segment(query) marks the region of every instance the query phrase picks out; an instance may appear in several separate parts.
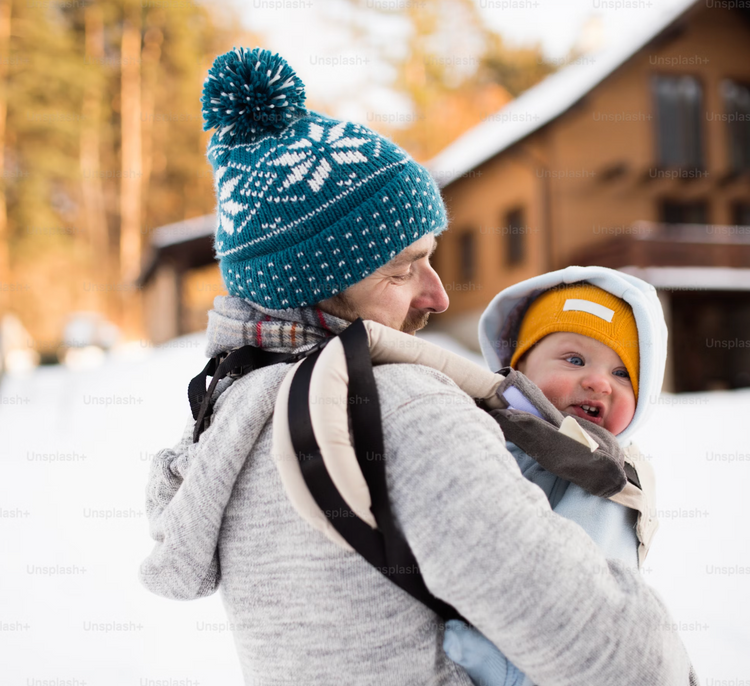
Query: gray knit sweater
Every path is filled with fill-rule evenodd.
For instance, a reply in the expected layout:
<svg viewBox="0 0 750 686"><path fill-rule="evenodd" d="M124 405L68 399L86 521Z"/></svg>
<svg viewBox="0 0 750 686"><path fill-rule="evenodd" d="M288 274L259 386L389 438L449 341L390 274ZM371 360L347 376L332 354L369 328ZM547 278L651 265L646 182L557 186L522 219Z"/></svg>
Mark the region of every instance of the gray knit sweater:
<svg viewBox="0 0 750 686"><path fill-rule="evenodd" d="M525 480L507 450L499 426L450 380L435 370L413 365L385 365L374 370L382 407L388 487L396 516L412 548L428 587L478 627L507 657L540 686L688 686L690 663L671 619L659 596L639 577L617 561L606 561L589 537L575 524L553 513L541 489ZM302 520L287 501L271 452L271 416L277 390L289 366L279 365L254 372L230 384L217 400L214 419L197 444L192 443L192 420L176 448L159 451L154 459L148 485L147 507L155 549L141 566L141 580L153 593L186 600L206 595L220 587L247 684L386 685L471 684L466 674L443 654L441 620L353 553L342 550Z"/></svg>

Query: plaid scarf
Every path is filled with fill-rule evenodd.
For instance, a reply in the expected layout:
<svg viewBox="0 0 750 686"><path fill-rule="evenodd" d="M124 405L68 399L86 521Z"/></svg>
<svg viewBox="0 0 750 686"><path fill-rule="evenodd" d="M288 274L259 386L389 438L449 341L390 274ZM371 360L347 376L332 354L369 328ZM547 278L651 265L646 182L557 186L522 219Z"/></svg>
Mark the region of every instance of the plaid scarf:
<svg viewBox="0 0 750 686"><path fill-rule="evenodd" d="M239 297L231 296L216 296L213 310L208 311L207 342L206 355L211 358L222 352L250 344L274 352L301 352L312 347L321 340L338 334L348 327L350 322L326 313L315 306L277 310L266 308Z"/></svg>

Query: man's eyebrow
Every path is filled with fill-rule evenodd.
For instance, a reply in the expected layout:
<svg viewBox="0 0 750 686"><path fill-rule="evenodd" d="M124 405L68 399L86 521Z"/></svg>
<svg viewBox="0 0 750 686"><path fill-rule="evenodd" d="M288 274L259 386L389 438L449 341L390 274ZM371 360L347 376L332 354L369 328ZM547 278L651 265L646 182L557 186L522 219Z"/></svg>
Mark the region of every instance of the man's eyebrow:
<svg viewBox="0 0 750 686"><path fill-rule="evenodd" d="M391 260L388 266L393 267L399 267L433 255L437 247L437 241L434 241L431 249L429 250L424 249L417 252L411 251L407 248Z"/></svg>

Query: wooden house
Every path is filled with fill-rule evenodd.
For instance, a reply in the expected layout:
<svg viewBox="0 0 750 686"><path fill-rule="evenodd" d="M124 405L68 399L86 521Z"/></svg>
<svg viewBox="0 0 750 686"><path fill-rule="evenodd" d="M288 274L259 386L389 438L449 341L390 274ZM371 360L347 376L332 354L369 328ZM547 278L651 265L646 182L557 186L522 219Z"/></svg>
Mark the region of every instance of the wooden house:
<svg viewBox="0 0 750 686"><path fill-rule="evenodd" d="M637 37L601 54L588 55L542 81L451 144L427 165L441 186L452 227L441 236L433 262L452 301L447 313L433 317L434 325L477 349L477 323L482 310L498 291L523 279L570 265L602 265L639 275L657 287L670 331L670 355L665 390L692 391L750 386L750 9L726 9L726 3L687 2Z"/></svg>

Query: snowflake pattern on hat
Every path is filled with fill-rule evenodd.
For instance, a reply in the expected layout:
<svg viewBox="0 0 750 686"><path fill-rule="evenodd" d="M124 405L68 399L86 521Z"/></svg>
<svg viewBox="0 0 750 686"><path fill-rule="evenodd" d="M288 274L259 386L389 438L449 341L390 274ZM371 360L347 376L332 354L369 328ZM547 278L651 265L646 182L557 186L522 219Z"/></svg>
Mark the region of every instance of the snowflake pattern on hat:
<svg viewBox="0 0 750 686"><path fill-rule="evenodd" d="M298 137L286 132L281 137L280 147L284 151L266 160L267 170L246 170L246 165L231 165L218 168L215 176L217 196L221 207L219 218L222 230L229 235L239 232L257 213L263 201L303 203L308 200L306 193L319 193L331 178L343 192L359 180L356 166L375 160L380 156L381 144L379 139L359 125L321 119L307 122L307 136ZM343 180L336 168L352 165L352 171ZM236 227L235 218L241 213L245 214L245 220ZM236 190L247 202L239 202L233 197ZM295 140L283 148L284 138ZM346 133L347 126L353 129L350 134ZM305 181L303 188L297 185Z"/></svg>

